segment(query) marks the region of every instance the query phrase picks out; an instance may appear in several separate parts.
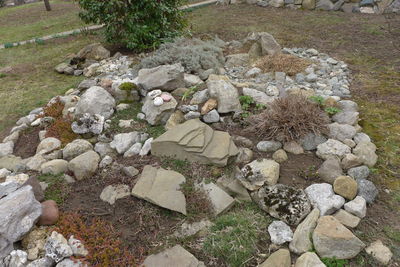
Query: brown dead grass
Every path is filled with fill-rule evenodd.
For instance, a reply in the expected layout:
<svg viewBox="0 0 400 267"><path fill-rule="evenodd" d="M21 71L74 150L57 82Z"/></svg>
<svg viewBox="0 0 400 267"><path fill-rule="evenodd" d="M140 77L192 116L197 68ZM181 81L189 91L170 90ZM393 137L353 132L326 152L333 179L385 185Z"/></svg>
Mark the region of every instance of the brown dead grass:
<svg viewBox="0 0 400 267"><path fill-rule="evenodd" d="M308 66L312 64L312 61L300 58L292 55L278 53L280 54L268 55L263 57L256 61L254 65L259 68L266 72L284 72L290 76L294 76L295 74L303 72Z"/></svg>

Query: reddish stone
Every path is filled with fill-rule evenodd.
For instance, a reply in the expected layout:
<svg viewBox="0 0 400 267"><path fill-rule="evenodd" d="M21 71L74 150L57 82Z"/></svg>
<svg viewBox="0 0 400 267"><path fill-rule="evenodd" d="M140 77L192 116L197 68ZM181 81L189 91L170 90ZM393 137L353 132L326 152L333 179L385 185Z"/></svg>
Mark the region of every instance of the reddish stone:
<svg viewBox="0 0 400 267"><path fill-rule="evenodd" d="M163 93L162 95L161 93L161 98L162 98L164 102L169 102L172 98L173 97L169 94L167 94Z"/></svg>
<svg viewBox="0 0 400 267"><path fill-rule="evenodd" d="M57 221L59 217L59 210L57 204L54 200L48 200L41 203L42 207L42 214L39 218L38 225L54 225Z"/></svg>

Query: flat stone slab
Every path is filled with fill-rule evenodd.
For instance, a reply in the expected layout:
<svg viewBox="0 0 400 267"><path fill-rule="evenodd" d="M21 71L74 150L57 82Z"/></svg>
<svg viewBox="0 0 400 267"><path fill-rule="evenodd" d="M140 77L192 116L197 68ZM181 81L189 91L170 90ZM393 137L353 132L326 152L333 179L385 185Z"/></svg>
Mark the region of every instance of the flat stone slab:
<svg viewBox="0 0 400 267"><path fill-rule="evenodd" d="M132 190L132 195L150 202L161 207L171 210L179 212L186 215L186 200L184 194L180 190L180 186L187 181L184 176L177 172L163 169L164 168L156 168L146 164L136 184Z"/></svg>
<svg viewBox="0 0 400 267"><path fill-rule="evenodd" d="M205 267L203 262L197 260L194 256L179 245L175 246L165 250L157 254L150 255L146 258L141 266L144 267L163 267L161 266L170 267Z"/></svg>
<svg viewBox="0 0 400 267"><path fill-rule="evenodd" d="M214 213L216 216L233 206L235 202L234 198L233 198L227 193L214 183L203 183L198 186L205 192L213 208Z"/></svg>

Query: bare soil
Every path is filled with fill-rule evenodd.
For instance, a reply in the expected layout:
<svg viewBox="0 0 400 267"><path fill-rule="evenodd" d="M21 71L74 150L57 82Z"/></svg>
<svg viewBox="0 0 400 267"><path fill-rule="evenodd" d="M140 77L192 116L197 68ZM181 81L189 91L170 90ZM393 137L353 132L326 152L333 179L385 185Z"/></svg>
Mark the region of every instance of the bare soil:
<svg viewBox="0 0 400 267"><path fill-rule="evenodd" d="M21 133L19 138L14 147L14 155L20 157L24 159L34 156L36 153L36 149L40 142L39 137L39 133L42 129L38 127L34 128L30 128L27 130Z"/></svg>

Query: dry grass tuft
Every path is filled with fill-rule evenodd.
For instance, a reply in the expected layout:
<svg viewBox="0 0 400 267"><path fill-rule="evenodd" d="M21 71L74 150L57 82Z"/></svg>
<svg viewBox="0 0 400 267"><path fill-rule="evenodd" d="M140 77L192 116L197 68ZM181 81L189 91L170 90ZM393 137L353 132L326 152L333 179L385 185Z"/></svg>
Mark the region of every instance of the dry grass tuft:
<svg viewBox="0 0 400 267"><path fill-rule="evenodd" d="M285 54L277 53L279 54L269 55L265 56L256 61L254 65L259 68L263 70L263 72L284 72L289 75L292 76L302 72L310 65L312 64L312 61L294 56L293 55Z"/></svg>
<svg viewBox="0 0 400 267"><path fill-rule="evenodd" d="M265 140L277 140L282 142L286 142L299 139L311 132L317 134L326 132L326 125L330 122L329 118L326 114L317 104L313 103L303 96L297 95L290 95L283 98L279 98L270 104L269 108L257 115L253 116L249 119L250 127L245 131L253 133L257 133L259 137Z"/></svg>

